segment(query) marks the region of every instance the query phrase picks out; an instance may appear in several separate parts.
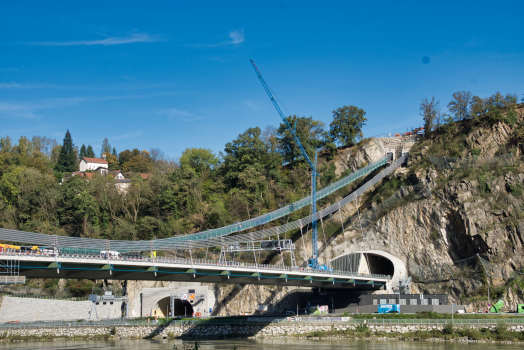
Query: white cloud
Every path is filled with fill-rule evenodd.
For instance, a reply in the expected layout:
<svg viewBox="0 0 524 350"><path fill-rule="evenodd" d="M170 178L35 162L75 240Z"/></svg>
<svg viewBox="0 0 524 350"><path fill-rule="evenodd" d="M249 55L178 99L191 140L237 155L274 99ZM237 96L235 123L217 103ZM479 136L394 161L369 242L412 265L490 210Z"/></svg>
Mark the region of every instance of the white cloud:
<svg viewBox="0 0 524 350"><path fill-rule="evenodd" d="M162 115L166 115L168 119L173 120L185 122L190 122L203 119L203 117L196 117L188 111L169 108L171 109L167 109L159 110L158 113Z"/></svg>
<svg viewBox="0 0 524 350"><path fill-rule="evenodd" d="M244 33L243 28L242 30L238 30L230 32L229 35L232 41L231 44L238 44L244 42Z"/></svg>
<svg viewBox="0 0 524 350"><path fill-rule="evenodd" d="M86 98L80 97L76 97L74 98L63 98L49 99L41 100L37 102L8 102L0 101L0 115L5 115L14 117L33 118L37 118L42 117L36 113L37 110L46 109L58 108L75 105L86 100Z"/></svg>
<svg viewBox="0 0 524 350"><path fill-rule="evenodd" d="M172 109L164 109L160 111L159 112L159 113L164 114L171 115L171 116L175 115L188 116L192 116L192 114L187 111L175 109L171 108Z"/></svg>
<svg viewBox="0 0 524 350"><path fill-rule="evenodd" d="M242 28L241 30L237 30L229 32L230 41L225 41L210 45L197 45L195 46L202 47L214 47L228 45L236 45L241 43L245 41L244 35L244 31Z"/></svg>
<svg viewBox="0 0 524 350"><path fill-rule="evenodd" d="M260 108L253 103L254 102L248 101L244 101L244 104L250 108L254 110L258 110Z"/></svg>
<svg viewBox="0 0 524 350"><path fill-rule="evenodd" d="M31 45L46 46L89 46L98 45L107 46L143 42L154 42L162 40L157 36L151 36L145 33L136 33L126 37L108 37L104 39L96 40L67 41L63 42L36 42L30 43Z"/></svg>

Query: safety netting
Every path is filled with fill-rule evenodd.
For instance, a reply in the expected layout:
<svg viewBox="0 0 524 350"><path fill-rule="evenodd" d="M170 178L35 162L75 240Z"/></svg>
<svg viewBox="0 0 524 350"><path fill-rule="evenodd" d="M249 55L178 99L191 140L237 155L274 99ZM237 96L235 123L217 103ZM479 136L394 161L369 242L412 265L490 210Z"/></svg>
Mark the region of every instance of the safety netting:
<svg viewBox="0 0 524 350"><path fill-rule="evenodd" d="M335 212L356 199L373 186L394 171L405 162L408 155L405 154L349 195L337 202L318 212L298 220L282 225L261 230L232 236L226 231L221 235L208 231L202 232L210 235L204 236L197 234L183 236L177 239L177 237L147 241L108 240L48 235L4 229L0 229L0 240L19 242L48 246L122 251L167 250L190 249L223 246L231 243L257 241L266 238L280 235L291 230L296 230L310 224L315 220L319 220ZM332 193L343 186L340 182L319 191L318 198L326 197L327 193ZM367 167L366 171L370 172L384 164L379 161Z"/></svg>

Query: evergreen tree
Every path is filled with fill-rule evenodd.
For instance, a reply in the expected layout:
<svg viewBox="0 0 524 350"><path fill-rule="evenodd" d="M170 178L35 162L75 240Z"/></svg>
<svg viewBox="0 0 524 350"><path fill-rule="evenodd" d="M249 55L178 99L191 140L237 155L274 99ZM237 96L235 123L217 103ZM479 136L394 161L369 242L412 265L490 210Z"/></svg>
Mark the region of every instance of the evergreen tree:
<svg viewBox="0 0 524 350"><path fill-rule="evenodd" d="M95 154L91 145L88 145L86 152L86 157L94 158L95 156Z"/></svg>
<svg viewBox="0 0 524 350"><path fill-rule="evenodd" d="M107 138L104 138L104 139L102 144L101 155L105 153L111 153L111 146Z"/></svg>
<svg viewBox="0 0 524 350"><path fill-rule="evenodd" d="M83 144L80 149L79 155L79 159L81 159L87 156L87 150L85 145Z"/></svg>
<svg viewBox="0 0 524 350"><path fill-rule="evenodd" d="M74 147L73 141L70 133L68 129L63 140L63 144L60 150L57 162L54 169L61 172L72 172L77 170L77 156Z"/></svg>
<svg viewBox="0 0 524 350"><path fill-rule="evenodd" d="M117 156L117 153L116 148L113 148L112 153L113 156Z"/></svg>

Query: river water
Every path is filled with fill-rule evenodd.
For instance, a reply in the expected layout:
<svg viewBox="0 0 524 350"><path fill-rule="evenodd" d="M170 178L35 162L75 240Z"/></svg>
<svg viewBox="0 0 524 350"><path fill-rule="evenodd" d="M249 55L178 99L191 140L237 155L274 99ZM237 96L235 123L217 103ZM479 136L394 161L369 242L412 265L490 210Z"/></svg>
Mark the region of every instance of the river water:
<svg viewBox="0 0 524 350"><path fill-rule="evenodd" d="M521 345L499 344L471 344L455 342L391 341L366 341L344 340L331 341L327 340L305 340L283 339L260 340L237 339L233 340L208 340L200 342L201 350L215 349L230 350L236 346L236 350L308 350L329 349L340 350L344 349L355 350L463 350L501 350L505 349L512 350L521 349ZM195 342L174 340L166 341L131 340L120 340L118 341L61 341L39 342L0 342L0 349L61 350L172 350L175 344L179 350L184 350Z"/></svg>

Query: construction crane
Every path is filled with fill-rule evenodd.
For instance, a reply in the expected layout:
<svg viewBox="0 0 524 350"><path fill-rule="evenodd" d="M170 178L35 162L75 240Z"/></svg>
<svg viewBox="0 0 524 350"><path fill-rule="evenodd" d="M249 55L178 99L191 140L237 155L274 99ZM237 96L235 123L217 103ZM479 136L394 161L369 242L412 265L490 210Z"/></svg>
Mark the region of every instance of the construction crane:
<svg viewBox="0 0 524 350"><path fill-rule="evenodd" d="M295 141L309 165L312 173L312 213L316 215L316 188L317 176L320 177L320 174L316 171L317 156L315 153L315 160L314 165L309 157L305 149L297 136L294 128L292 128L288 120L284 115L269 88L255 64L253 60L250 60L250 62L271 101L293 137ZM312 223L312 258L308 259L308 266L317 269L329 271L330 270L327 266L318 264L318 245L317 222L316 218L314 216Z"/></svg>

